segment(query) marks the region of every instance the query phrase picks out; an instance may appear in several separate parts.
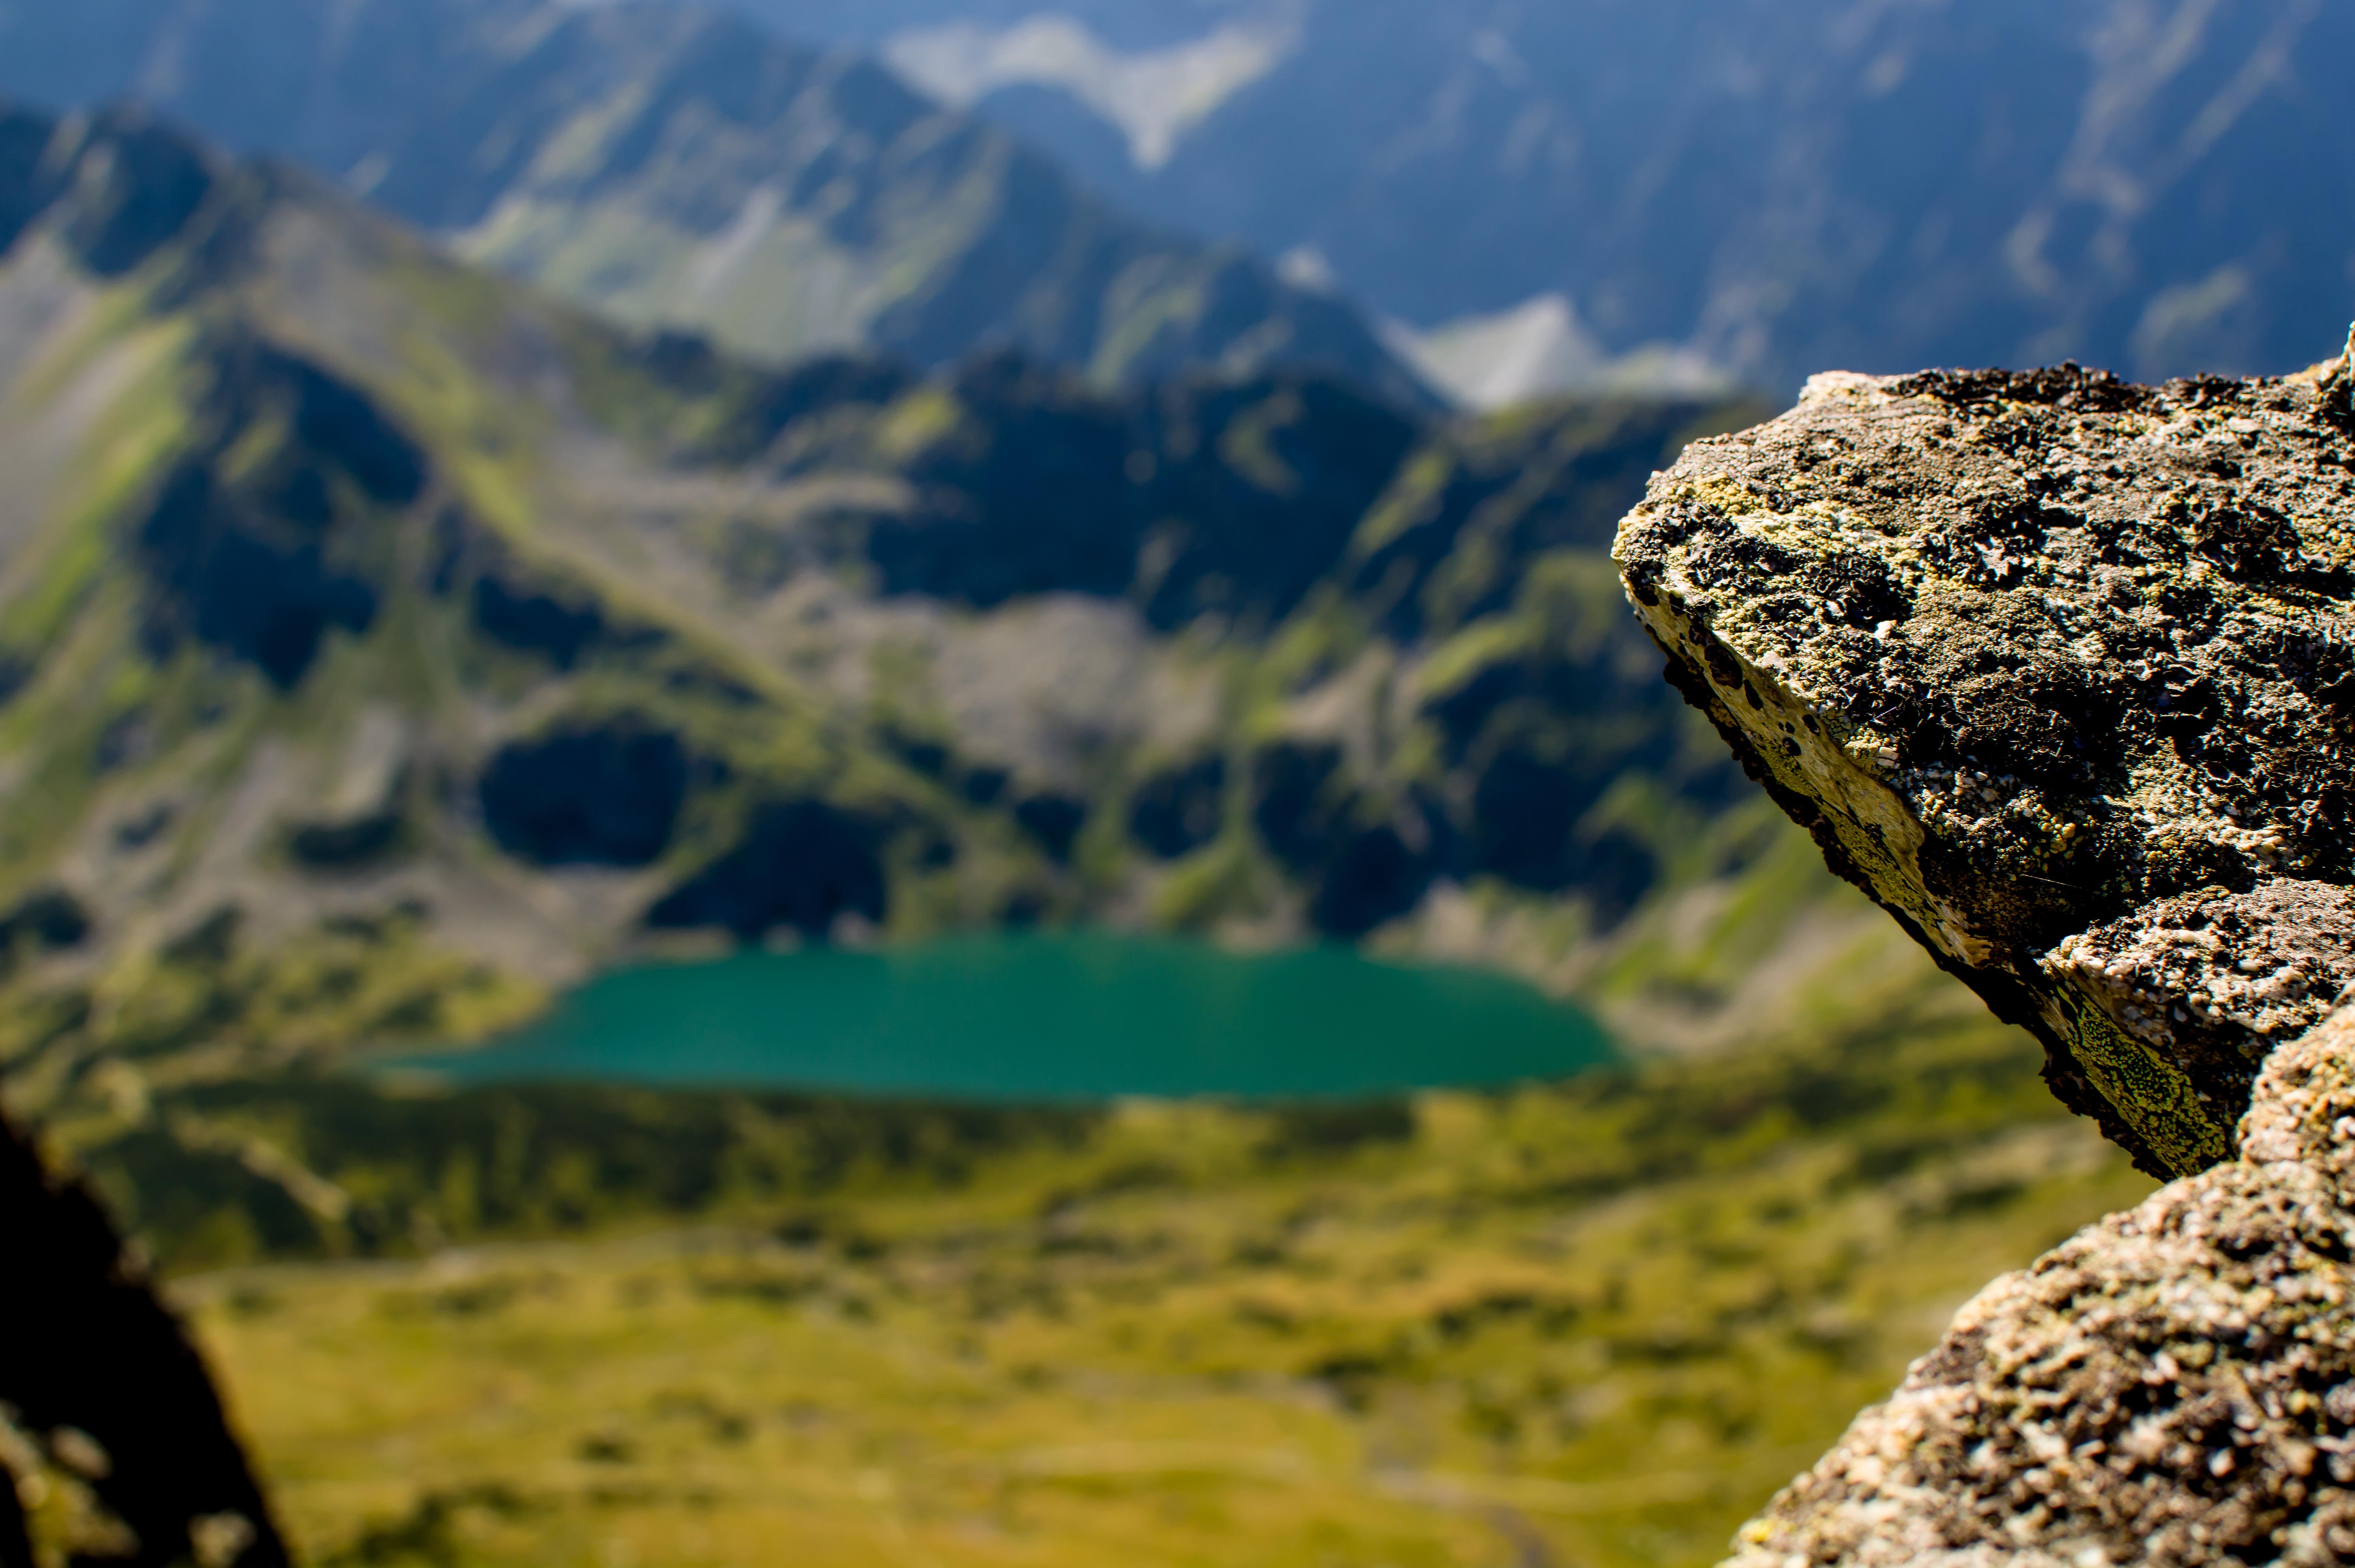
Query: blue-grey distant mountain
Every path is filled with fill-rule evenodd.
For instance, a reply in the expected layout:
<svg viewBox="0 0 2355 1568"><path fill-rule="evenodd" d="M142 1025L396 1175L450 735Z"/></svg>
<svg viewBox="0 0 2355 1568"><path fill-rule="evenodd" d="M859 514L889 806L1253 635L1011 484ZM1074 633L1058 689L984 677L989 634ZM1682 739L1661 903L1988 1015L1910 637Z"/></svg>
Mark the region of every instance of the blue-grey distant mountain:
<svg viewBox="0 0 2355 1568"><path fill-rule="evenodd" d="M1294 285L1242 249L1203 247L1129 220L998 128L933 104L867 59L800 48L734 16L657 4L585 6L546 0L0 0L0 90L60 108L136 96L240 150L293 157L449 240L462 254L541 283L630 323L690 326L770 358L853 347L879 348L930 365L1002 345L1120 382L1204 365L1241 372L1277 363L1335 368L1405 401L1427 397L1353 309L1327 293Z"/></svg>
<svg viewBox="0 0 2355 1568"><path fill-rule="evenodd" d="M1164 222L1323 260L1346 285L1385 311L1426 325L1559 294L1575 310L1530 317L1556 333L1555 358L1592 372L1646 346L1670 346L1754 382L1787 387L1819 368L1894 371L1925 364L2089 360L2137 375L2292 369L2336 347L2355 307L2355 141L2344 130L2345 84L2355 72L2355 7L2316 0L735 0L815 36L874 46L911 75L1017 128L1121 201Z"/></svg>

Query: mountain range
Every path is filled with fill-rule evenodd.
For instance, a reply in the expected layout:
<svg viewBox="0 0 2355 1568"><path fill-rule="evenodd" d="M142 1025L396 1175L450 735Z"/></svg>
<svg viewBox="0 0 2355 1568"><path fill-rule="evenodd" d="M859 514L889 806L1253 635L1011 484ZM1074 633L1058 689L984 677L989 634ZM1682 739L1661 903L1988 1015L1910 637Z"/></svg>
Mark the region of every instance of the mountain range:
<svg viewBox="0 0 2355 1568"><path fill-rule="evenodd" d="M474 266L299 169L230 160L132 110L61 122L20 110L0 133L0 891L10 980L0 991L0 1058L32 1104L193 1074L250 1073L368 1040L474 1035L527 1014L553 987L634 954L1081 920L1262 943L1320 935L1514 966L1633 1017L1721 1020L1832 961L1859 912L1668 689L1621 599L1605 546L1630 496L1693 435L1755 419L1744 403L1576 400L1482 419L1438 419L1310 369L1186 375L1125 392L1007 351L928 374L856 354L770 368L677 332L634 332Z"/></svg>
<svg viewBox="0 0 2355 1568"><path fill-rule="evenodd" d="M1793 0L736 0L740 9L801 34L876 51L918 86L1015 129L1126 208L1194 232L1239 239L1419 328L1521 311L1523 391L1568 381L1690 385L1703 367L1739 383L1788 391L1813 371L2083 360L2136 377L2294 370L2338 344L2355 308L2355 248L2342 218L2355 195L2355 153L2329 108L2355 60L2355 13L2314 0L1912 0L1903 4Z"/></svg>
<svg viewBox="0 0 2355 1568"><path fill-rule="evenodd" d="M1132 220L1000 129L924 99L869 59L799 47L726 14L641 3L585 6L551 0L251 0L229 7L186 0L103 0L89 6L0 2L0 90L61 111L133 98L239 151L294 160L438 237L461 255L553 288L623 323L703 330L741 353L773 359L858 347L934 366L989 347L1014 347L1112 386L1206 365L1245 371L1278 363L1321 366L1412 403L1431 396L1351 306L1325 292L1296 285L1241 248L1200 245Z"/></svg>
<svg viewBox="0 0 2355 1568"><path fill-rule="evenodd" d="M1042 11L1030 0L733 0L733 12L537 0L102 1L69 7L0 0L0 90L61 110L135 96L238 149L297 159L481 260L635 324L690 326L758 357L866 346L934 366L996 343L1130 385L1192 365L1322 364L1410 401L1441 393L1478 407L1569 386L1695 395L1742 385L1786 393L1817 369L2084 360L2137 377L2286 370L2311 361L2355 314L2355 252L2333 218L2355 193L2355 155L2331 133L2331 85L2355 60L2355 23L2313 0L2096 0L2090 5L1676 3L1433 5L1426 0L1077 0Z"/></svg>
<svg viewBox="0 0 2355 1568"><path fill-rule="evenodd" d="M1359 315L1331 254L1308 243L1273 265L1141 227L984 119L940 107L860 57L781 45L747 21L659 6L500 0L100 0L69 10L0 2L0 63L52 107L0 106L0 1063L7 1104L91 1173L169 1265L425 1252L424 1273L224 1277L195 1287L305 1552L319 1562L640 1551L675 1499L685 1541L741 1530L732 1487L798 1543L830 1519L773 1484L803 1474L857 1507L886 1554L921 1539L1039 1554L1047 1491L1114 1492L1039 1457L1054 1430L1187 1455L1128 1537L1184 1516L1282 1557L1291 1544L1205 1491L1183 1404L1218 1451L1248 1424L1337 1455L1342 1517L1396 1554L1398 1503L1425 1505L1450 1556L1483 1520L1515 1557L1656 1562L1722 1537L1719 1510L1774 1484L1978 1265L2133 1189L2020 1106L2021 1044L1911 949L1733 764L1627 613L1608 547L1617 518L1692 439L1760 420L1705 338L1613 339L1589 300L1555 293L1426 332ZM760 945L863 944L1047 923L1184 933L1241 946L1325 941L1512 969L1584 1002L1647 1061L1553 1084L1337 1104L1007 1108L543 1086L470 1092L368 1069L514 1025L600 967ZM983 12L880 40L900 70L998 113L1041 58L1155 169L1299 60L1318 13L1216 12L1207 34ZM0 1444L0 1501L50 1499L29 1534L60 1560L173 1551L179 1514L132 1535L88 1499L137 1472L62 1404ZM518 1264L467 1245L649 1222L698 1225L670 1274ZM206 1562L270 1554L252 1497L186 1534ZM1404 360L1470 402L1561 379L1649 388L1445 413ZM998 1469L963 1415L988 1407L1018 1442ZM84 1261L115 1286L145 1272L104 1234ZM843 1423L908 1388L924 1426ZM474 1323L483 1367L416 1357ZM1356 1538L1282 1499L1316 1551ZM123 1357L68 1374L121 1383Z"/></svg>

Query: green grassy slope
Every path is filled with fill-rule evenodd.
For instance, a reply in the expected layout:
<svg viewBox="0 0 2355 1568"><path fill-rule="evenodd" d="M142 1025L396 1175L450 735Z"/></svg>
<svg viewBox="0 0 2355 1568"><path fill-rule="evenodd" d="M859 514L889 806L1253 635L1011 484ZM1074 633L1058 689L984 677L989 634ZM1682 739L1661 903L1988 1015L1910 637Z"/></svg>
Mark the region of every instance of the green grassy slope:
<svg viewBox="0 0 2355 1568"><path fill-rule="evenodd" d="M1045 1115L596 1091L509 1090L401 1102L332 1085L249 1085L160 1095L159 1120L204 1126L203 1150L136 1133L91 1150L99 1178L172 1267L312 1562L434 1564L598 1562L887 1563L1299 1563L1697 1564L1923 1349L1968 1292L2149 1185L2036 1083L2031 1042L1931 998L1842 1021L1830 997L1817 1023L1731 1058L1649 1063L1557 1086L1311 1111L1157 1105ZM238 1189L293 1155L315 1174L307 1209ZM186 1272L230 1260L325 1253L346 1262Z"/></svg>

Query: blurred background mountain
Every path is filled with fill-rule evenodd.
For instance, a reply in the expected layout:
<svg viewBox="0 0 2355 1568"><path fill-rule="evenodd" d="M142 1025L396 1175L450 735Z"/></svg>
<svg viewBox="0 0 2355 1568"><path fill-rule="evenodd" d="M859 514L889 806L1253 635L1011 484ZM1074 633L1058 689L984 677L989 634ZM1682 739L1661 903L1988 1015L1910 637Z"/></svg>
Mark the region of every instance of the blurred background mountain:
<svg viewBox="0 0 2355 1568"><path fill-rule="evenodd" d="M2031 1080L2035 1056L1839 881L1662 680L1606 555L1614 521L1688 441L1761 419L1814 370L2077 357L2138 375L2297 368L2340 342L2355 283L2348 143L2331 133L2355 23L2308 0L1440 5L1424 0L741 1L734 9L522 0L0 0L0 1069L198 1307L311 1556L364 1563L773 1560L783 1540L815 1561L1024 1561L1695 1563L1925 1342L1965 1289L2139 1189ZM1043 925L1261 947L1322 943L1508 972L1602 1021L1625 1061L1564 1083L1320 1103L997 1106L535 1084L466 1089L359 1071L382 1049L474 1042L611 967L769 946L902 944ZM38 1470L48 1541L78 1539L71 1471L0 1424L0 1466Z"/></svg>
<svg viewBox="0 0 2355 1568"><path fill-rule="evenodd" d="M2339 218L2355 196L2355 152L2333 126L2337 79L2355 48L2355 16L2318 1L1946 0L1793 5L1766 0L1429 5L1418 0L741 0L741 9L811 36L873 48L919 87L1015 129L1131 209L1189 231L1240 240L1424 333L1441 327L1434 371L1468 394L1490 397L1603 379L1692 389L1715 377L1783 391L1826 367L1888 373L1930 364L2044 363L2070 357L2142 379L2296 368L2343 332L2354 257ZM1465 334L1484 321L1511 339L1511 372L1459 373Z"/></svg>
<svg viewBox="0 0 2355 1568"><path fill-rule="evenodd" d="M1000 129L924 100L876 62L793 44L724 14L641 4L592 8L533 0L373 0L357 6L277 0L228 6L114 0L90 10L16 5L0 13L0 90L60 108L132 97L235 150L293 159L445 240L460 254L549 285L625 322L700 327L744 351L773 357L861 345L934 365L986 347L1013 347L1114 382L1205 365L1246 371L1277 360L1337 368L1410 403L1426 396L1354 312L1238 248L1197 244L1124 216Z"/></svg>
<svg viewBox="0 0 2355 1568"><path fill-rule="evenodd" d="M2291 369L2335 336L2354 261L2335 218L2355 195L2355 161L2329 108L2355 20L2317 0L1781 5L1761 0L1433 5L1415 0L1082 0L1044 9L1016 0L741 0L735 10L814 45L850 48L898 75L645 5L448 0L350 5L115 0L62 8L18 0L0 11L0 89L59 105L133 93L239 148L296 155L481 257L638 318L700 322L754 351L868 343L932 360L995 336L1114 377L1205 360L1320 359L1380 379L1394 374L1343 297L1388 322L1387 340L1443 389L1483 406L1569 386L1791 389L1812 370L2078 359L2138 377ZM982 128L1007 127L1054 165Z"/></svg>
<svg viewBox="0 0 2355 1568"><path fill-rule="evenodd" d="M1762 876L1812 906L1835 886L1657 675L1604 553L1614 519L1689 438L1756 417L1742 400L1572 400L1488 416L1436 416L1314 369L1188 373L1127 391L1003 350L928 374L872 356L764 365L675 333L636 334L459 261L312 175L222 156L133 109L77 120L0 117L0 450L14 475L0 548L11 769L0 844L12 943L39 958L36 1083L69 1088L98 1061L197 1052L210 1074L246 1072L390 1034L480 1033L553 987L682 933L744 944L1090 922L1263 944L1321 936L1504 965L1559 988L1604 986L1625 956L1622 1001L1703 1028L1752 987L1759 954L1816 934L1796 911L1725 899L1726 878ZM370 983L305 994L312 960L357 966Z"/></svg>

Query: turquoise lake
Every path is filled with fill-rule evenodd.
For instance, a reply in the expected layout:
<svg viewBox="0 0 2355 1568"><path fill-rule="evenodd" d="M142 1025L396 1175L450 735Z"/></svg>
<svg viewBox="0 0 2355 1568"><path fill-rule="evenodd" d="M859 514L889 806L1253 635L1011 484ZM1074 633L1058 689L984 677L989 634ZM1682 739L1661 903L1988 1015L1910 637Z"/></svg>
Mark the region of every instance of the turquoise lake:
<svg viewBox="0 0 2355 1568"><path fill-rule="evenodd" d="M1605 1033L1585 1015L1510 978L1473 969L1387 964L1338 946L1247 955L1182 941L1095 933L964 937L871 953L823 949L626 969L592 980L532 1027L481 1049L405 1059L457 1083L583 1080L661 1085L780 1088L998 1101L1092 1099L1117 1096L1340 1097L1420 1087L1490 1085L1568 1075L1613 1058Z"/></svg>

